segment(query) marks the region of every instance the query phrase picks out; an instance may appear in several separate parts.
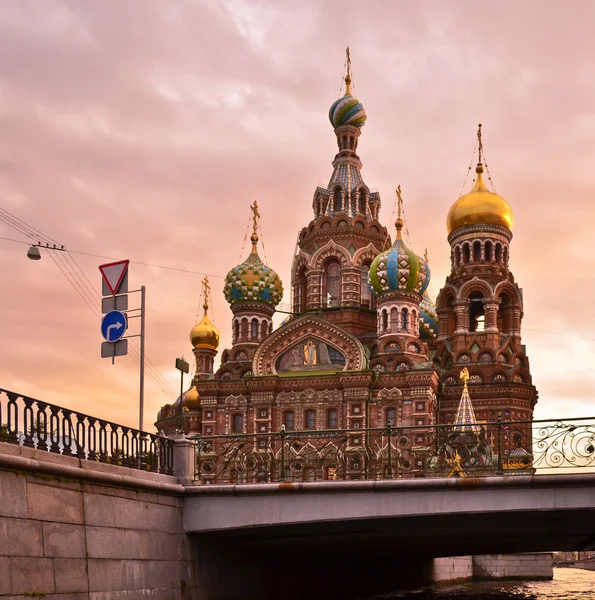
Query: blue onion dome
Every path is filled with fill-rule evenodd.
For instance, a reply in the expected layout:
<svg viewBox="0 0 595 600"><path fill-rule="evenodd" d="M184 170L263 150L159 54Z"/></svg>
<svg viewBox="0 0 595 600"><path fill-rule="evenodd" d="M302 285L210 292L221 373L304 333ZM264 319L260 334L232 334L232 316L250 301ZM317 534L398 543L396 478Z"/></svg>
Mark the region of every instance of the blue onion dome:
<svg viewBox="0 0 595 600"><path fill-rule="evenodd" d="M367 117L366 112L362 104L355 98L351 95L351 77L349 73L345 78L346 86L346 92L344 96L333 103L329 111L329 120L335 129L343 125L348 125L360 128L365 124Z"/></svg>
<svg viewBox="0 0 595 600"><path fill-rule="evenodd" d="M253 245L252 252L244 262L230 270L226 277L224 292L225 298L231 305L241 302L251 301L264 303L273 306L277 306L281 300L283 293L282 283L279 277L271 268L264 264L258 255L256 249L257 235L253 233L251 240Z"/></svg>
<svg viewBox="0 0 595 600"><path fill-rule="evenodd" d="M430 270L426 260L418 256L407 247L402 239L401 232L404 223L399 216L396 223L397 235L395 242L391 248L378 255L371 264L369 275L370 285L376 294L388 291L395 291L400 290L416 292L422 296L430 283Z"/></svg>
<svg viewBox="0 0 595 600"><path fill-rule="evenodd" d="M421 339L433 339L438 333L438 320L435 306L426 290L423 295L419 308L420 328L420 335Z"/></svg>

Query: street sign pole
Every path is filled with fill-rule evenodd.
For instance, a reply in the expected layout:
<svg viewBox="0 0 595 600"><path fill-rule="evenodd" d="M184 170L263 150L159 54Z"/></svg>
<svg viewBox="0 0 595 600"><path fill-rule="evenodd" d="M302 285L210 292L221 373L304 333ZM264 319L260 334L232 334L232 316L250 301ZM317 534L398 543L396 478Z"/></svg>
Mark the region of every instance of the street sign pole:
<svg viewBox="0 0 595 600"><path fill-rule="evenodd" d="M145 286L141 286L141 324L140 347L140 382L139 405L139 431L143 432L144 391L144 380L145 358L145 315L146 311L145 300Z"/></svg>

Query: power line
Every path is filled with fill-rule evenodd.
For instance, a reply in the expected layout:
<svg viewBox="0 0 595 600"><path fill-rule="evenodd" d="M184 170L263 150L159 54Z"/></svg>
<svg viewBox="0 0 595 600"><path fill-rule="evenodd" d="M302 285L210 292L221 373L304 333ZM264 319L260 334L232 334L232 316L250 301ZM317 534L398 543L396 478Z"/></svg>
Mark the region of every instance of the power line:
<svg viewBox="0 0 595 600"><path fill-rule="evenodd" d="M101 299L86 275L82 270L70 252L66 251L56 253L50 252L50 257L70 284L92 312L96 318L101 318L101 313L97 307ZM11 227L37 243L55 244L59 246L57 242L4 209L0 208L0 220ZM170 386L168 382L149 359L145 357L145 364L148 376L159 389L166 394L177 395ZM131 358L140 365L140 358L137 339L131 339ZM10 241L21 243L28 243L8 238L0 238Z"/></svg>
<svg viewBox="0 0 595 600"><path fill-rule="evenodd" d="M185 273L194 275L205 276L222 279L226 279L224 276L203 272L199 272L187 269L155 264L132 260L130 260L130 263L139 265ZM104 259L116 261L120 259L115 257L73 250L66 250L67 253ZM27 245L31 245L31 243L26 241L0 236L0 240ZM37 238L30 238L37 240ZM8 222L4 221L11 226Z"/></svg>

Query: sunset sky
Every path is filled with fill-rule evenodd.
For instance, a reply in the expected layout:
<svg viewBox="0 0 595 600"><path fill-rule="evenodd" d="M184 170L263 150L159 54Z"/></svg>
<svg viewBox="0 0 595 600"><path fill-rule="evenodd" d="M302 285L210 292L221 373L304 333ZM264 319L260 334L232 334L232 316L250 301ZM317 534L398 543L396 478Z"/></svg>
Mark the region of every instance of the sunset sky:
<svg viewBox="0 0 595 600"><path fill-rule="evenodd" d="M516 215L510 267L524 294L523 335L539 395L536 417L593 415L595 318L592 308L595 265L595 3L588 1L381 1L135 0L40 1L4 0L0 5L0 206L71 250L92 292L87 299L99 308L101 259L88 254L172 267L178 271L131 263L130 287L147 286L147 356L164 381L146 381L145 428L151 430L159 406L174 400L180 386L175 357L193 358L188 333L196 321L202 273L212 274L214 320L222 335L221 350L230 344L231 312L222 295L223 276L250 251L244 243L251 201L258 199L267 260L283 279L289 302L290 267L298 231L312 219L312 196L318 182L328 182L337 143L326 113L339 94L347 45L351 48L355 93L369 114L358 146L366 184L381 191L381 222L391 227L395 187L401 183L411 244L418 255L428 248L435 298L450 268L445 216L466 182L478 124L482 123L486 157L496 190L509 201ZM0 387L129 425L138 423L138 365L128 356L112 362L100 357L99 317L84 303L46 251L38 263L26 259L27 244L0 239ZM0 220L0 237L27 242L27 238Z"/></svg>

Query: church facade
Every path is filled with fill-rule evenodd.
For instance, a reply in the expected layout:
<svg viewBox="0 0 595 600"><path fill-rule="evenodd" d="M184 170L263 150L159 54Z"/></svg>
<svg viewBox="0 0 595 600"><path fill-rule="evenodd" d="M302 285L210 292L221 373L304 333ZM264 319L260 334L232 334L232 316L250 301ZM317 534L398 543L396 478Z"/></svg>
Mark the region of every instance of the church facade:
<svg viewBox="0 0 595 600"><path fill-rule="evenodd" d="M448 239L451 249L451 271L434 304L427 293L431 272L426 258L415 253L404 241L401 190L397 190L399 210L394 238L379 220L381 197L364 182L357 147L367 115L361 103L351 94L351 70L347 70L345 95L332 104L329 116L339 146L327 187L316 187L312 201L313 218L299 233L298 250L293 259L290 287L292 315L274 330L272 318L284 292L279 276L258 256L258 207L253 203L252 250L244 262L227 273L224 292L232 312L232 346L222 351L220 367L215 371L213 362L219 350L219 333L208 317L208 283L205 287L204 317L189 334L197 365L190 390L174 404L161 407L155 427L168 435L182 428L191 435L267 434L282 431L352 430L387 427L426 427L453 422L462 396L461 369L466 369L469 394L477 422L531 420L537 397L520 331L523 312L522 293L509 268L513 214L508 202L485 185L480 128L479 133L479 157L473 189L454 202L447 216Z"/></svg>

